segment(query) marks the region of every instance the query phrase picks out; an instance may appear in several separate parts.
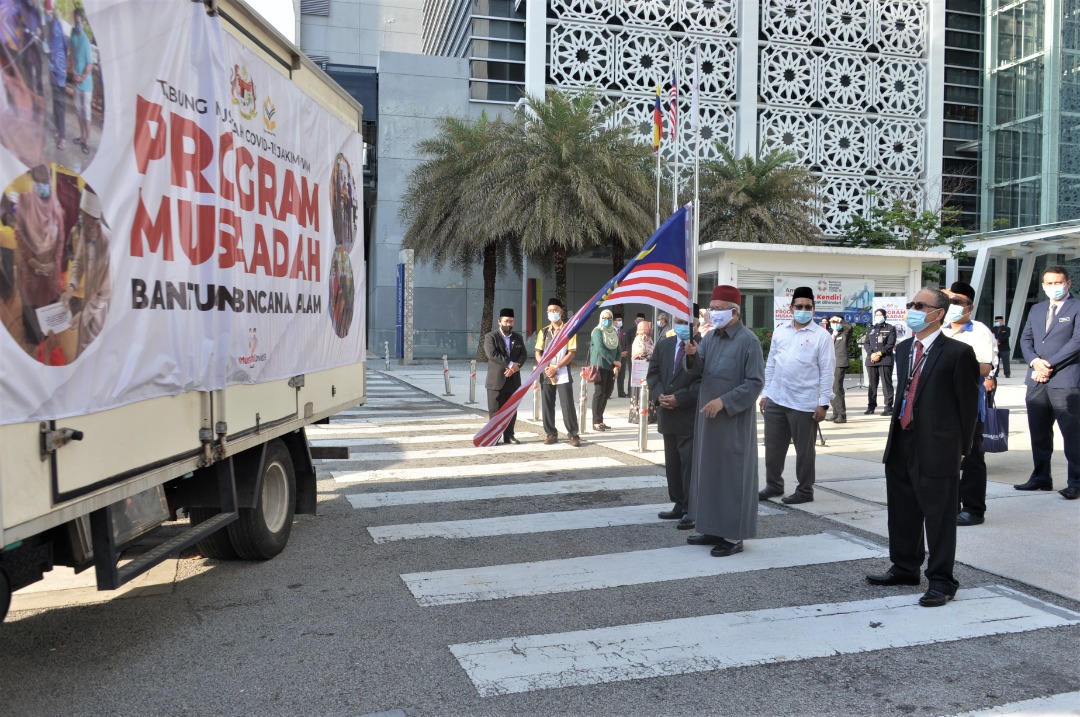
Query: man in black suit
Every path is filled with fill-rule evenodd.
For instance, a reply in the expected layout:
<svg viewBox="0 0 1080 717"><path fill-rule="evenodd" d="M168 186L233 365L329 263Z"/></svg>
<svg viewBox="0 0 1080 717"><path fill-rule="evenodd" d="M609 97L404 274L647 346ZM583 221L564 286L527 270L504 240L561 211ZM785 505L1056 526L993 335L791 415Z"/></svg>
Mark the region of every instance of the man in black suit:
<svg viewBox="0 0 1080 717"><path fill-rule="evenodd" d="M1042 287L1049 300L1035 305L1030 310L1021 339L1021 349L1030 370L1025 381L1027 386L1026 403L1034 466L1033 472L1026 483L1014 487L1019 490L1052 490L1051 461L1053 450L1053 425L1056 421L1064 439L1064 449L1067 462L1067 486L1058 493L1070 500L1080 497L1080 425L1080 301L1070 295L1071 282L1064 266L1049 266L1043 272Z"/></svg>
<svg viewBox="0 0 1080 717"><path fill-rule="evenodd" d="M483 341L483 349L488 358L488 366L485 386L487 390L489 418L498 411L521 385L520 370L527 356L525 344L521 334L513 331L515 320L513 309L503 308L500 312L497 330L485 334ZM521 443L515 436L516 415L511 418L503 434L503 443Z"/></svg>
<svg viewBox="0 0 1080 717"><path fill-rule="evenodd" d="M991 330L997 342L998 349L999 369L1003 371L1006 378L1010 378L1011 374L1011 329L1005 324L1004 317L1000 316L996 316L994 320L994 325Z"/></svg>
<svg viewBox="0 0 1080 717"><path fill-rule="evenodd" d="M928 553L926 572L929 588L918 603L926 607L943 606L953 598L959 585L953 575L956 545L956 518L961 462L971 446L978 417L979 364L971 347L944 335L940 330L950 299L937 288L923 288L908 305L907 322L914 336L898 344L896 354L898 377L897 395L884 456L888 509L888 522L891 568L883 574L865 576L871 585L918 585L923 557Z"/></svg>
<svg viewBox="0 0 1080 717"><path fill-rule="evenodd" d="M688 374L685 363L686 343L691 340L691 326L683 318L675 318L674 336L663 338L657 343L651 356L646 378L651 399L658 407L658 430L664 438L665 464L669 495L674 504L672 509L658 514L661 519L679 519L678 529L690 529L695 524L686 518L690 485L697 400L702 376Z"/></svg>
<svg viewBox="0 0 1080 717"><path fill-rule="evenodd" d="M846 423L846 404L844 382L849 365L848 344L851 334L851 326L847 324L840 315L835 315L830 318L830 326L833 342L835 361L834 365L833 398L831 403L833 414L831 421L838 423Z"/></svg>

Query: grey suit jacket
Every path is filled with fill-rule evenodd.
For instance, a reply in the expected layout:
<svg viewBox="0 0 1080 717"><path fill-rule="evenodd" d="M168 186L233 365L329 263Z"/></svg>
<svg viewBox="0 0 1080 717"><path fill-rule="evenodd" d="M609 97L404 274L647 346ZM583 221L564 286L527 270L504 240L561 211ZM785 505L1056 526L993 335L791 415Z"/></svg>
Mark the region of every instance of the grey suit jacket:
<svg viewBox="0 0 1080 717"><path fill-rule="evenodd" d="M701 375L692 375L686 370L684 358L677 367L674 362L676 349L679 342L678 337L667 337L657 343L652 354L646 378L651 402L658 405L658 397L662 394L673 394L679 405L674 409L659 408L657 414L658 431L662 434L692 435L694 431L698 397L701 381Z"/></svg>

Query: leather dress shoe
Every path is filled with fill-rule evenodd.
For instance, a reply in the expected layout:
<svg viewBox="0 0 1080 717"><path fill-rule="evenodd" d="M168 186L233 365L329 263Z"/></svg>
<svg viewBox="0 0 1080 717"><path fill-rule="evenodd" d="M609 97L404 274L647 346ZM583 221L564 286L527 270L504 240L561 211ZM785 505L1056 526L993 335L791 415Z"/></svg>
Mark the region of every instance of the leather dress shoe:
<svg viewBox="0 0 1080 717"><path fill-rule="evenodd" d="M968 511L961 511L957 517L957 526L970 526L982 524L985 520L983 516L974 514Z"/></svg>
<svg viewBox="0 0 1080 717"><path fill-rule="evenodd" d="M846 423L847 421L846 417L842 417L838 418L834 418L833 421L834 423L841 424Z"/></svg>
<svg viewBox="0 0 1080 717"><path fill-rule="evenodd" d="M594 424L593 427L594 431L602 432L606 430L608 429L603 425L605 424Z"/></svg>
<svg viewBox="0 0 1080 717"><path fill-rule="evenodd" d="M504 444L519 444L522 442L512 435L508 437L504 437Z"/></svg>
<svg viewBox="0 0 1080 717"><path fill-rule="evenodd" d="M658 515L659 518L664 520L681 519L685 514L685 512L673 509L659 512Z"/></svg>
<svg viewBox="0 0 1080 717"><path fill-rule="evenodd" d="M684 516L676 525L677 530L691 530L695 528L695 521L691 520Z"/></svg>
<svg viewBox="0 0 1080 717"><path fill-rule="evenodd" d="M783 496L783 490L767 487L758 492L758 500L767 500L774 497Z"/></svg>
<svg viewBox="0 0 1080 717"><path fill-rule="evenodd" d="M571 436L568 441L569 445L576 448L581 446L581 439L577 436Z"/></svg>
<svg viewBox="0 0 1080 717"><path fill-rule="evenodd" d="M1030 479L1026 482L1018 485L1014 485L1014 489L1024 491L1032 491L1037 490L1052 491L1052 484L1048 483L1040 482Z"/></svg>
<svg viewBox="0 0 1080 717"><path fill-rule="evenodd" d="M954 595L941 592L930 588L918 601L919 605L925 607L938 607L946 605L948 601L954 600Z"/></svg>
<svg viewBox="0 0 1080 717"><path fill-rule="evenodd" d="M882 409L881 415L886 416L884 415L889 415L893 412L893 408L892 406L888 406Z"/></svg>
<svg viewBox="0 0 1080 717"><path fill-rule="evenodd" d="M697 534L695 534L688 537L686 542L690 545L719 545L725 542L723 538L717 536Z"/></svg>
<svg viewBox="0 0 1080 717"><path fill-rule="evenodd" d="M872 415L876 412L876 407L868 407L864 413L864 415Z"/></svg>
<svg viewBox="0 0 1080 717"><path fill-rule="evenodd" d="M866 575L866 580L869 584L879 586L913 585L917 585L921 582L919 577L906 577L890 571L882 574L870 574Z"/></svg>
<svg viewBox="0 0 1080 717"><path fill-rule="evenodd" d="M548 434L544 441L545 445L551 445L557 442L557 435Z"/></svg>
<svg viewBox="0 0 1080 717"><path fill-rule="evenodd" d="M795 505L805 503L813 502L814 499L812 495L808 495L803 493L796 492L781 499L781 502L787 505Z"/></svg>
<svg viewBox="0 0 1080 717"><path fill-rule="evenodd" d="M743 551L743 541L734 542L723 540L712 549L709 554L714 557L726 557Z"/></svg>
<svg viewBox="0 0 1080 717"><path fill-rule="evenodd" d="M1074 486L1067 486L1067 487L1059 491L1059 494L1068 500L1072 500L1080 498L1080 487Z"/></svg>

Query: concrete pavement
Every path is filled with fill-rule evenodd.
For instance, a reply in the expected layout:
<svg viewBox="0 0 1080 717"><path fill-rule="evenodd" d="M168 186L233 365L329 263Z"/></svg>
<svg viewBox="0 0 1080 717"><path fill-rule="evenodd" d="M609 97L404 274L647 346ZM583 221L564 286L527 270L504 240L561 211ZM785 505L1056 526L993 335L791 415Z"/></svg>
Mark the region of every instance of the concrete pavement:
<svg viewBox="0 0 1080 717"><path fill-rule="evenodd" d="M988 481L986 522L982 525L958 528L957 558L961 563L1080 601L1080 501L1065 501L1055 490L1065 487L1066 462L1060 449L1053 455L1054 492L1020 492L1011 486L1027 481L1031 468L1030 440L1027 429L1022 366L1010 378L1000 380L996 405L1010 409L1009 452L987 455ZM821 426L826 445L817 447L817 484L814 502L796 508L883 537L887 537L887 514L882 456L887 436L888 417L864 414L867 390L855 387L859 377L851 376L847 384L848 423L839 425L827 421ZM485 365L477 367L475 403L469 404L470 364L466 361L451 361L449 373L452 395L446 396L442 361L403 366L392 362L387 371L383 360L369 359L368 368L416 387L442 399L486 414ZM604 419L613 431L593 433L591 415L582 430L582 439L663 465L663 442L654 425L649 433L647 453L638 452L638 426L629 423L629 399L611 398ZM530 441L529 430L542 437L542 425L533 419L532 391L519 408L519 438ZM793 488L794 453L788 453L788 486ZM761 484L764 488L764 449L759 450ZM1060 447L1064 438L1056 431L1055 445ZM575 368L575 396L580 386ZM763 436L763 423L759 421L759 441ZM556 421L563 433L561 415Z"/></svg>

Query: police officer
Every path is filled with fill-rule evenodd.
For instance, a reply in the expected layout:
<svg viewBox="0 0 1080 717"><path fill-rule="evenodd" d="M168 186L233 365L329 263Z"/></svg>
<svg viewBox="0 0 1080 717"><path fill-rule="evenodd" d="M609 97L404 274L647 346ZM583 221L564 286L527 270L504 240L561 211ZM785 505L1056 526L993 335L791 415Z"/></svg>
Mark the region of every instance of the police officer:
<svg viewBox="0 0 1080 717"><path fill-rule="evenodd" d="M886 322L886 311L878 308L874 313L874 321L864 335L863 343L869 379L868 404L865 414L869 415L875 412L877 405L877 393L879 380L883 383L884 405L882 415L891 415L894 395L893 378L893 354L897 339L896 327Z"/></svg>

